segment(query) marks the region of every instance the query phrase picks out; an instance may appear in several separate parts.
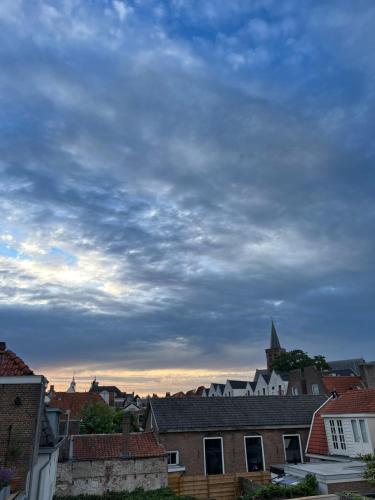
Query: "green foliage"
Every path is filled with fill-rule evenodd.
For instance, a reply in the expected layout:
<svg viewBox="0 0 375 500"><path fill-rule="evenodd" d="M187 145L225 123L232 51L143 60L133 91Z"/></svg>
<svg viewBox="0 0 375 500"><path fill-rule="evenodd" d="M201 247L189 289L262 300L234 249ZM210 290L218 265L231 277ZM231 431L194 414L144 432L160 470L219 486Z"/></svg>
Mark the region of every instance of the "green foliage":
<svg viewBox="0 0 375 500"><path fill-rule="evenodd" d="M312 496L316 494L318 484L315 475L309 473L299 484L287 486L272 484L267 485L260 488L253 494L243 497L246 499L244 500L259 499L265 500L278 499L297 498L298 497Z"/></svg>
<svg viewBox="0 0 375 500"><path fill-rule="evenodd" d="M142 489L137 489L132 492L107 493L102 496L98 495L90 495L66 496L62 497L58 496L54 496L54 500L194 500L194 497L184 496L178 496L168 488L162 488L162 489L151 491L145 491Z"/></svg>
<svg viewBox="0 0 375 500"><path fill-rule="evenodd" d="M370 484L375 486L375 453L371 454L362 455L360 458L365 461L367 466L363 476Z"/></svg>
<svg viewBox="0 0 375 500"><path fill-rule="evenodd" d="M305 352L301 350L293 350L281 354L274 359L271 366L273 370L288 372L294 369L299 369L314 365L319 371L330 368L326 361L324 356L320 355L311 357Z"/></svg>
<svg viewBox="0 0 375 500"><path fill-rule="evenodd" d="M115 410L113 414L113 426L114 430L113 432L117 433L121 433L123 429L123 422L124 414L122 410Z"/></svg>
<svg viewBox="0 0 375 500"><path fill-rule="evenodd" d="M87 434L103 434L112 433L115 431L114 422L114 410L105 404L99 403L95 403L93 404L89 404L84 407L81 414L80 433Z"/></svg>

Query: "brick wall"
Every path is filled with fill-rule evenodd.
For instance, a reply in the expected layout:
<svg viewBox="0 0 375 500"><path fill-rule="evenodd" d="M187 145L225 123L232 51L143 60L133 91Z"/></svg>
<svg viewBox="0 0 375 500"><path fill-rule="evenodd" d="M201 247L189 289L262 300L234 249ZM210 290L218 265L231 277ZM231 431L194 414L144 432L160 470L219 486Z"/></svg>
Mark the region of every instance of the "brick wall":
<svg viewBox="0 0 375 500"><path fill-rule="evenodd" d="M15 470L14 487L21 490L25 488L28 474L31 468L31 465L36 458L38 447L34 448L34 438L39 442L37 436L39 433L38 419L41 401L43 397L43 386L40 384L1 384L0 378L0 467L7 467ZM18 397L19 406L14 402Z"/></svg>
<svg viewBox="0 0 375 500"><path fill-rule="evenodd" d="M58 464L56 488L56 495L63 495L95 494L99 495L109 491L117 492L122 491L131 491L140 487L146 490L146 491L168 486L167 459L164 457L157 458L133 459L123 459L67 462Z"/></svg>
<svg viewBox="0 0 375 500"><path fill-rule="evenodd" d="M365 481L355 481L351 482L345 482L328 484L328 493L332 494L342 492L350 492L357 493L363 495L373 493L375 493L375 487L371 485Z"/></svg>
<svg viewBox="0 0 375 500"><path fill-rule="evenodd" d="M280 430L238 431L225 431L216 433L210 432L192 432L170 433L160 433L158 437L160 444L164 445L167 451L174 451L178 450L180 454L180 464L186 467L186 475L195 475L204 474L204 462L203 437L223 437L224 457L225 473L231 473L246 472L246 463L244 443L244 436L255 435L262 435L263 441L266 468L273 464L285 463L285 459L283 443L283 434L299 434L301 438L302 452L304 452L306 446L308 435L308 429L300 429L296 430L292 428Z"/></svg>

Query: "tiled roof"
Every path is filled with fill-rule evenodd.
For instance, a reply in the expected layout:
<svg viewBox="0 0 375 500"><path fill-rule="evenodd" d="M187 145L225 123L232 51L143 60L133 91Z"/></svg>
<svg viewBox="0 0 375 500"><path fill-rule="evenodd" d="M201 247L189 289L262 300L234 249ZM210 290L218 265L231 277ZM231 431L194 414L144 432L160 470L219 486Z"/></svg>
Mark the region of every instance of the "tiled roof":
<svg viewBox="0 0 375 500"><path fill-rule="evenodd" d="M313 419L311 426L310 436L308 444L307 452L311 454L328 455L328 445L325 430L324 421L321 415L326 405L318 411L316 413Z"/></svg>
<svg viewBox="0 0 375 500"><path fill-rule="evenodd" d="M364 389L360 390L350 390L341 395L337 398L330 400L324 407L324 412L321 414L346 414L369 413L375 413L375 389Z"/></svg>
<svg viewBox="0 0 375 500"><path fill-rule="evenodd" d="M0 376L15 376L34 375L33 371L24 363L24 361L13 352L6 349L6 345L4 342L0 342Z"/></svg>
<svg viewBox="0 0 375 500"><path fill-rule="evenodd" d="M122 397L123 395L122 391L117 387L115 386L108 386L98 385L94 385L90 388L90 392L99 393L106 391L110 393L114 393L116 396L117 397Z"/></svg>
<svg viewBox="0 0 375 500"><path fill-rule="evenodd" d="M325 402L325 396L300 395L302 396L267 396L224 398L193 398L189 399L161 398L151 398L151 405L158 430L162 432L183 431L192 431L202 429L242 429L300 425L309 427L315 410Z"/></svg>
<svg viewBox="0 0 375 500"><path fill-rule="evenodd" d="M51 395L51 399L49 405L53 407L59 408L64 411L70 410L70 418L78 418L80 415L85 405L99 403L106 404L102 398L98 393L82 392L69 393L63 392L55 392ZM65 417L61 414L61 421Z"/></svg>
<svg viewBox="0 0 375 500"><path fill-rule="evenodd" d="M349 390L353 389L364 388L361 378L358 376L348 376L323 376L322 381L325 387L328 392L336 391L339 395L344 393Z"/></svg>
<svg viewBox="0 0 375 500"><path fill-rule="evenodd" d="M73 441L72 451L74 460L99 460L119 458L123 456L123 434L92 434L88 435L75 435L71 437ZM166 451L163 446L159 445L153 432L146 432L144 433L133 433L129 435L130 442L129 445L129 454L131 458L138 458L164 456Z"/></svg>

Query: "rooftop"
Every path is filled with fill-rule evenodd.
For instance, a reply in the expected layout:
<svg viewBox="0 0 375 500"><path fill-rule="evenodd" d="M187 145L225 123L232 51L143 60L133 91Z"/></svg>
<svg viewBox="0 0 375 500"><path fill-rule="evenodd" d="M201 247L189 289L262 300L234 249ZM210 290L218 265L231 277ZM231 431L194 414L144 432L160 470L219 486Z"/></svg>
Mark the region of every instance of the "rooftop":
<svg viewBox="0 0 375 500"><path fill-rule="evenodd" d="M289 426L300 426L309 427L315 410L321 406L326 399L325 396L300 395L302 396L267 396L224 398L194 398L190 399L160 398L153 398L150 403L158 430L162 432L175 432L216 429L242 429Z"/></svg>
<svg viewBox="0 0 375 500"><path fill-rule="evenodd" d="M123 454L123 434L89 434L87 435L76 435L72 436L72 456L73 460L99 460L121 458ZM129 436L130 441L129 446L129 454L131 458L135 458L156 457L165 455L165 450L163 446L159 445L153 432L147 432L143 433L131 433Z"/></svg>
<svg viewBox="0 0 375 500"><path fill-rule="evenodd" d="M49 406L61 409L61 410L66 411L70 410L70 418L75 418L79 417L85 405L99 403L106 404L102 398L98 393L82 392L69 393L65 392L55 392L51 394L50 398ZM61 415L61 419L63 419L63 415Z"/></svg>
<svg viewBox="0 0 375 500"><path fill-rule="evenodd" d="M349 390L354 389L360 389L364 388L364 386L361 377L351 375L347 376L332 376L328 375L322 377L322 381L327 391L331 392L335 390L338 394L342 394Z"/></svg>
<svg viewBox="0 0 375 500"><path fill-rule="evenodd" d="M342 414L375 413L375 389L364 389L360 390L356 390L348 391L336 398L328 401L323 410L322 414Z"/></svg>
<svg viewBox="0 0 375 500"><path fill-rule="evenodd" d="M34 373L29 367L22 359L13 352L7 349L5 342L0 342L0 376L15 376L34 375Z"/></svg>

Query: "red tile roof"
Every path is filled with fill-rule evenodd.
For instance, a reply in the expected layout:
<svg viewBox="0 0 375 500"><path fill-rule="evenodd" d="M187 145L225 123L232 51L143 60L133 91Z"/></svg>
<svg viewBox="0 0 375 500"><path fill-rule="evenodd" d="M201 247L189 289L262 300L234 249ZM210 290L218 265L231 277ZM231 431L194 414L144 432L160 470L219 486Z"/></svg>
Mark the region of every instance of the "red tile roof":
<svg viewBox="0 0 375 500"><path fill-rule="evenodd" d="M15 376L34 375L33 371L24 363L24 361L13 352L6 349L6 345L4 342L0 342L0 376Z"/></svg>
<svg viewBox="0 0 375 500"><path fill-rule="evenodd" d="M356 390L348 391L337 398L328 401L324 408L324 414L338 414L375 413L375 389L365 389L361 390Z"/></svg>
<svg viewBox="0 0 375 500"><path fill-rule="evenodd" d="M307 453L323 455L328 455L328 445L325 430L324 421L321 415L322 411L325 409L325 405L321 409L316 412L312 422L309 441L308 444Z"/></svg>
<svg viewBox="0 0 375 500"><path fill-rule="evenodd" d="M349 390L353 389L364 388L364 386L361 377L357 376L323 376L322 380L325 387L328 392L336 391L338 394L342 394Z"/></svg>
<svg viewBox="0 0 375 500"><path fill-rule="evenodd" d="M73 460L98 460L120 458L123 452L123 434L102 434L100 435L93 434L89 435L76 435L72 436L73 442ZM130 458L156 457L165 455L165 450L163 446L159 445L153 432L146 432L144 433L131 433L129 436L130 440L129 449Z"/></svg>
<svg viewBox="0 0 375 500"><path fill-rule="evenodd" d="M70 410L70 418L78 418L80 415L85 405L99 403L106 404L102 398L98 393L82 392L69 393L63 392L54 392L51 397L49 404L49 406L55 407L60 409L66 411ZM63 420L65 416L61 415L60 419Z"/></svg>

